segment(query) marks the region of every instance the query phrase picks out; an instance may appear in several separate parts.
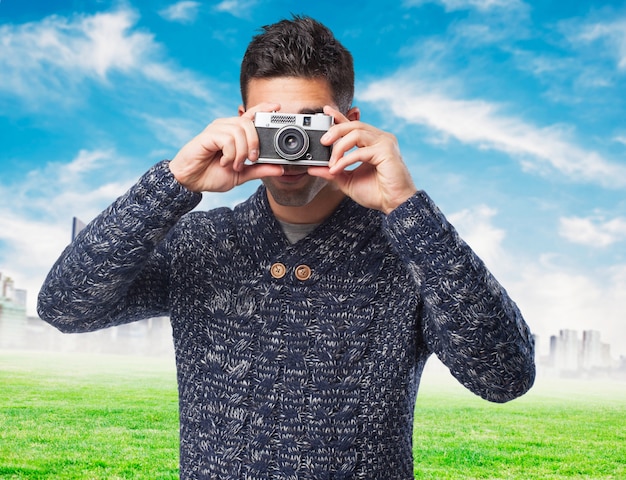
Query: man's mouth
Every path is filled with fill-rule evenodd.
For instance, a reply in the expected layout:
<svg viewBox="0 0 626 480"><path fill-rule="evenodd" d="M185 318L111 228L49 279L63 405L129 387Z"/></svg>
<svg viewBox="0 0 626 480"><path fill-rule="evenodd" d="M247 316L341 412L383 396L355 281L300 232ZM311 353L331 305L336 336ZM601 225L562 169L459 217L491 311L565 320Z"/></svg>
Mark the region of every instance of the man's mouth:
<svg viewBox="0 0 626 480"><path fill-rule="evenodd" d="M304 166L285 166L284 169L284 175L289 176L295 176L299 175L306 174L308 169Z"/></svg>
<svg viewBox="0 0 626 480"><path fill-rule="evenodd" d="M298 181L302 178L307 175L307 168L300 166L285 166L283 176L279 178L284 182L294 183Z"/></svg>

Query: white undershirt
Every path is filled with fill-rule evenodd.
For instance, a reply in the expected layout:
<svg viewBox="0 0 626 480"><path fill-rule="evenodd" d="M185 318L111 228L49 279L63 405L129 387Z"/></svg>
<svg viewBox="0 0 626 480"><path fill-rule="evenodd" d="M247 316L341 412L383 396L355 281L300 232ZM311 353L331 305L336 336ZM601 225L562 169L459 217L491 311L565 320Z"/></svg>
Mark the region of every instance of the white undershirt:
<svg viewBox="0 0 626 480"><path fill-rule="evenodd" d="M296 224L284 222L279 220L279 223L281 226L285 235L291 244L293 244L301 240L314 230L320 225L318 224Z"/></svg>

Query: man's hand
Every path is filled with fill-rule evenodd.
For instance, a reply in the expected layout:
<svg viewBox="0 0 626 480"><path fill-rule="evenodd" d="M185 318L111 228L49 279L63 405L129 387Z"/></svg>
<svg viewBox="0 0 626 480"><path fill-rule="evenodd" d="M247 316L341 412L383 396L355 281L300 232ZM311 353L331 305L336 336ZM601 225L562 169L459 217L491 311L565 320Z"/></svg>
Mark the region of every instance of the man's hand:
<svg viewBox="0 0 626 480"><path fill-rule="evenodd" d="M310 167L308 173L331 181L356 202L366 207L376 209L388 214L414 194L417 190L402 159L396 137L390 134L359 121L351 121L336 109L326 106L323 113L334 117L335 125L320 139L324 145L334 145L328 167ZM346 170L346 168L357 163L362 164L352 170Z"/></svg>
<svg viewBox="0 0 626 480"><path fill-rule="evenodd" d="M245 164L246 158L255 163L259 154L259 142L254 123L254 116L257 111L272 111L281 108L276 104L261 104L237 117L217 119L209 125L202 132L183 147L169 164L170 169L177 180L190 191L225 192L248 181L270 176L282 176L283 166L266 164L251 165Z"/></svg>

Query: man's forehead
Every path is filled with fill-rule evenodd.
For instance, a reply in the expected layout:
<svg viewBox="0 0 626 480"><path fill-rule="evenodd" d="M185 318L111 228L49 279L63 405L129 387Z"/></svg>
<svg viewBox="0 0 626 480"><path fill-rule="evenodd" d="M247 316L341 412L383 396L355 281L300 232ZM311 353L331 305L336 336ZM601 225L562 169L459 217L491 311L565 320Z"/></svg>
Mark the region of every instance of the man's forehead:
<svg viewBox="0 0 626 480"><path fill-rule="evenodd" d="M287 103L297 106L297 113L320 113L325 105L334 103L331 89L327 81L322 78L277 77L275 78L251 79L248 88L248 103L252 106L256 104L268 102Z"/></svg>

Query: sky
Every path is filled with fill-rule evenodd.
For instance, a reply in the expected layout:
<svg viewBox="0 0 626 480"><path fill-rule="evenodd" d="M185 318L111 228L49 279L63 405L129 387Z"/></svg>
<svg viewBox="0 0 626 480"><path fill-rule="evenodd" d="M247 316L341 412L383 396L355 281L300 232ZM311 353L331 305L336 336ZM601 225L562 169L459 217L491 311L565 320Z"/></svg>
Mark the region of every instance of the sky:
<svg viewBox="0 0 626 480"><path fill-rule="evenodd" d="M611 344L613 356L626 355L626 25L625 1L424 0L343 2L331 1L226 0L209 2L153 0L36 1L0 0L0 272L13 278L17 288L28 289L28 312L35 315L36 294L50 268L70 239L73 216L89 222L154 163L169 158L214 119L236 115L240 101L238 79L240 62L248 42L261 26L298 14L309 15L326 24L353 54L357 81L354 104L360 107L363 121L395 134L416 186L429 194L515 300L538 339L539 353L547 353L550 337L561 329L600 330L603 341ZM251 182L225 194L205 194L200 209L235 205L251 194L259 184Z"/></svg>

